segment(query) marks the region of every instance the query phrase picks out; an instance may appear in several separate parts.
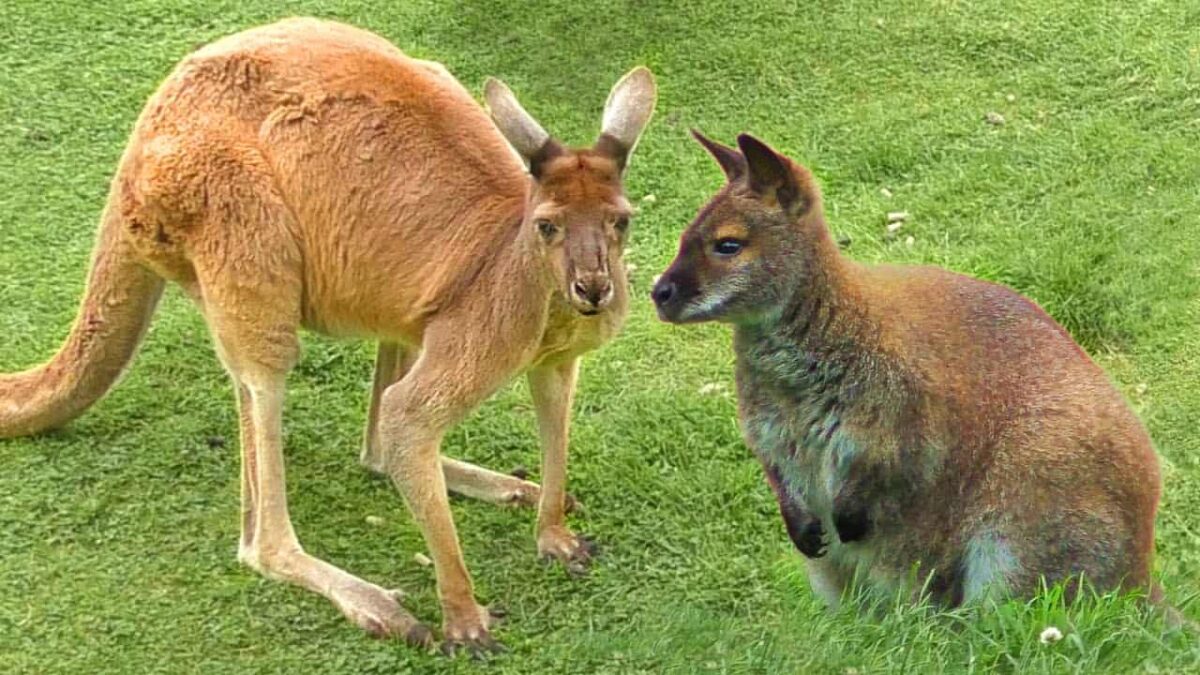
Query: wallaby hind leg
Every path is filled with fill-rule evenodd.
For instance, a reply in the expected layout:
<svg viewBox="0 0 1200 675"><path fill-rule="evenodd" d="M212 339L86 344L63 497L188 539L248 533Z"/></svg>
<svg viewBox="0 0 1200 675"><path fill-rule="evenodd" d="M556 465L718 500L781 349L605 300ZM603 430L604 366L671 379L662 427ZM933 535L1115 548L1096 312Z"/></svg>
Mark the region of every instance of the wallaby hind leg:
<svg viewBox="0 0 1200 675"><path fill-rule="evenodd" d="M853 579L853 574L827 557L805 559L810 585L814 593L824 602L830 611L834 611L838 609L846 592L851 586Z"/></svg>
<svg viewBox="0 0 1200 675"><path fill-rule="evenodd" d="M497 472L466 462L442 457L441 462L448 490L453 493L503 506L535 507L539 502L542 492L537 484L518 477ZM415 362L419 351L397 344L380 342L378 348L361 461L367 468L379 473L384 472L378 429L381 398L388 387L403 378ZM568 497L568 507L574 507L574 501Z"/></svg>

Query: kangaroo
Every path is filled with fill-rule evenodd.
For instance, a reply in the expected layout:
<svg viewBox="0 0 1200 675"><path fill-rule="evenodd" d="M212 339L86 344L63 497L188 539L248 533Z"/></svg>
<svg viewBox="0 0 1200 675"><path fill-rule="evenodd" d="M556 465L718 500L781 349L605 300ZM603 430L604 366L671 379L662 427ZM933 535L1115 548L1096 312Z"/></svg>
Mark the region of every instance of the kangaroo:
<svg viewBox="0 0 1200 675"><path fill-rule="evenodd" d="M1099 589L1143 589L1160 602L1161 590L1151 585L1155 514L1161 490L1158 462L1146 430L1103 371L1052 318L1031 301L1005 287L932 267L862 265L843 257L825 225L820 192L810 172L752 136L740 135L737 150L692 132L725 172L727 183L683 233L678 254L651 291L660 318L675 323L722 321L733 325L739 419L746 442L761 461L793 543L805 557L812 589L833 608L852 584L876 592L924 594L943 606L1035 593L1042 582L1063 582L1072 593L1080 575Z"/></svg>
<svg viewBox="0 0 1200 675"><path fill-rule="evenodd" d="M492 615L476 602L447 499L447 489L497 503L537 504L536 550L577 569L588 563L593 549L564 525L568 427L580 356L615 336L623 324L628 298L622 255L633 210L623 194L622 173L654 109L656 88L650 71L636 67L615 85L604 109L601 135L592 147L571 150L553 138L525 111L507 86L489 78L484 91L491 118L440 64L411 59L378 35L345 25L311 19L292 19L225 37L185 58L145 105L112 181L81 309L64 347L44 366L0 378L0 438L27 435L64 424L100 398L116 380L140 342L166 281L176 282L203 312L221 361L232 377L240 415L242 466L240 561L268 577L300 585L327 597L353 622L370 633L430 646L434 635L387 591L306 553L293 530L287 507L281 417L286 375L298 359L298 328L380 342L362 460L391 477L418 523L434 562L443 620L443 649L481 653L502 648L489 632ZM443 433L520 372L528 374L543 448L542 486L439 456Z"/></svg>

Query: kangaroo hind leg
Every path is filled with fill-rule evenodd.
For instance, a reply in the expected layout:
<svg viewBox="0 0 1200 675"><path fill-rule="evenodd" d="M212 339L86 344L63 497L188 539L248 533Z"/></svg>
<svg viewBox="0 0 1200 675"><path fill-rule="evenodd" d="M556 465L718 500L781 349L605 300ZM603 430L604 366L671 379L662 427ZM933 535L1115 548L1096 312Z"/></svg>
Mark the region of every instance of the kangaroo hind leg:
<svg viewBox="0 0 1200 675"><path fill-rule="evenodd" d="M401 638L423 646L432 642L432 633L400 606L394 594L307 553L299 543L289 515L284 464L282 418L286 375L298 359L302 285L300 257L286 233L290 230L287 210L266 181L256 181L257 176L248 171L228 192L213 191L212 214L220 214L222 221L206 223L210 240L205 250L211 256L194 259L200 300L221 360L234 380L240 411L242 450L242 530L238 553L239 560L270 578L295 584L327 597L355 624L376 636Z"/></svg>
<svg viewBox="0 0 1200 675"><path fill-rule="evenodd" d="M535 507L542 498L539 485L517 476L504 474L466 462L442 457L441 464L448 491L467 497L503 506ZM388 387L402 379L416 362L419 350L393 343L380 342L378 347L363 447L360 462L375 473L385 473L379 433L381 399ZM574 506L574 502L568 495L568 507Z"/></svg>

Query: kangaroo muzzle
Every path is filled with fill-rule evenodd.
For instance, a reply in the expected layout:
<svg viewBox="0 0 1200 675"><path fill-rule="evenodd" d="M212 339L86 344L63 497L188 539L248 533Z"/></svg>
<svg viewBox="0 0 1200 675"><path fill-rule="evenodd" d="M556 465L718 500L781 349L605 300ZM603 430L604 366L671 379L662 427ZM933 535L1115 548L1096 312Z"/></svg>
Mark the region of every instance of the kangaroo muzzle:
<svg viewBox="0 0 1200 675"><path fill-rule="evenodd" d="M572 304L583 314L593 314L598 312L609 304L614 294L614 287L608 273L604 271L577 274L570 288L570 297Z"/></svg>

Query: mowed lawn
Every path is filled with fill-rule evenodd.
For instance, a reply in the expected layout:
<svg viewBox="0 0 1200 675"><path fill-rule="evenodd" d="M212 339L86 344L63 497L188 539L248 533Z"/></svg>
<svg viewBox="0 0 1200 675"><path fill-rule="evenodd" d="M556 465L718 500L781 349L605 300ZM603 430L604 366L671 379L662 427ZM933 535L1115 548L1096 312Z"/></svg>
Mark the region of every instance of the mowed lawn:
<svg viewBox="0 0 1200 675"><path fill-rule="evenodd" d="M823 185L830 224L858 260L937 264L1010 285L1040 302L1106 367L1152 430L1165 476L1155 569L1173 601L1200 617L1200 506L1200 5L1193 0L1021 0L764 3L524 2L165 0L85 3L7 0L0 4L0 371L20 370L51 356L73 320L107 184L142 102L182 56L216 37L292 14L335 18L376 30L413 55L441 61L474 93L488 74L504 78L552 133L573 144L592 142L608 88L630 66L646 63L660 78L659 109L627 173L630 196L640 206L628 253L635 300L626 333L584 361L572 443L571 490L586 506L573 525L601 541L604 555L590 575L579 580L535 562L532 513L459 500L452 506L480 598L509 609L498 635L512 650L484 667L485 672L1200 672L1200 644L1123 598L1101 597L1067 607L1053 597L949 614L887 606L875 614L824 611L811 594L764 480L736 427L729 330L716 326L677 328L658 323L646 293L673 255L679 233L720 182L720 172L686 133L694 126L723 141L749 130L811 166ZM319 596L263 579L237 563L239 464L233 394L197 312L172 289L128 374L107 399L61 431L0 443L0 673L436 672L473 670L478 666L368 639ZM407 607L440 626L432 570L413 561L425 548L396 491L357 465L374 345L306 336L304 359L291 377L286 421L290 495L298 534L309 550L373 581L408 591ZM539 464L527 386L518 381L447 436L445 453L504 470ZM895 237L884 236L889 211L911 214ZM1049 625L1066 636L1047 646L1037 636Z"/></svg>

